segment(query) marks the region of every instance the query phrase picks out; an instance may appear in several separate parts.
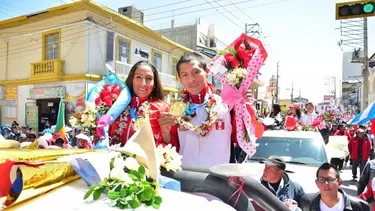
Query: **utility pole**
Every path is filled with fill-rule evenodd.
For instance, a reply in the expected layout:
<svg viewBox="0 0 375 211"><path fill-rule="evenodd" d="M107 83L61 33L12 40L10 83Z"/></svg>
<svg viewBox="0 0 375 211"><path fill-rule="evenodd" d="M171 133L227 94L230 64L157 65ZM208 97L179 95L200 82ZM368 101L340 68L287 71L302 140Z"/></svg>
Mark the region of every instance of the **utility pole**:
<svg viewBox="0 0 375 211"><path fill-rule="evenodd" d="M367 17L364 17L363 20L363 29L364 43L364 47L363 64L364 62L363 69L363 89L362 106L361 110L363 111L368 105L368 91L369 89L368 84L369 70L368 72L369 67L368 54L368 30Z"/></svg>
<svg viewBox="0 0 375 211"><path fill-rule="evenodd" d="M292 80L291 94L291 103L293 103L294 96L293 95L294 90L293 86L293 82Z"/></svg>
<svg viewBox="0 0 375 211"><path fill-rule="evenodd" d="M279 103L279 60L277 63L277 67L276 80L276 103Z"/></svg>
<svg viewBox="0 0 375 211"><path fill-rule="evenodd" d="M337 89L336 84L336 76L333 76L334 86L334 91L333 96L334 94L333 98L334 96L334 105L336 105L336 93Z"/></svg>

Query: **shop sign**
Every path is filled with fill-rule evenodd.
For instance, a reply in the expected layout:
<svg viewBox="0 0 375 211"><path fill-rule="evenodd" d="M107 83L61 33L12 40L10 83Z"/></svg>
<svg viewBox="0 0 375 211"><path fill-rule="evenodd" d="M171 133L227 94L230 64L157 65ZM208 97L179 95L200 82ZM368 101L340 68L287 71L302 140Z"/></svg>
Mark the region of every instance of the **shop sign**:
<svg viewBox="0 0 375 211"><path fill-rule="evenodd" d="M5 100L17 100L17 96L18 88L17 86L13 87L6 87L5 92Z"/></svg>
<svg viewBox="0 0 375 211"><path fill-rule="evenodd" d="M31 99L44 99L57 98L61 98L61 97L65 98L65 87L43 87L39 88L36 88L30 89L30 93L29 94Z"/></svg>

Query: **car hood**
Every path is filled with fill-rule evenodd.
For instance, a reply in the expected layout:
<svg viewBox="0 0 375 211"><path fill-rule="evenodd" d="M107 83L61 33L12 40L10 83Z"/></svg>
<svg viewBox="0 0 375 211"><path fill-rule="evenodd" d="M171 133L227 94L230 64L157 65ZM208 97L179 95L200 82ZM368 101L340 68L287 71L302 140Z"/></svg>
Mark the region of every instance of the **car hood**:
<svg viewBox="0 0 375 211"><path fill-rule="evenodd" d="M313 166L300 164L291 164L287 163L286 172L291 180L292 181L297 183L301 185L306 193L315 193L319 191L315 183L316 176L316 172L318 168L317 166ZM250 162L241 165L246 165L246 169L249 169L249 174L246 174L257 180L260 180L263 174L264 164L265 163L255 162Z"/></svg>

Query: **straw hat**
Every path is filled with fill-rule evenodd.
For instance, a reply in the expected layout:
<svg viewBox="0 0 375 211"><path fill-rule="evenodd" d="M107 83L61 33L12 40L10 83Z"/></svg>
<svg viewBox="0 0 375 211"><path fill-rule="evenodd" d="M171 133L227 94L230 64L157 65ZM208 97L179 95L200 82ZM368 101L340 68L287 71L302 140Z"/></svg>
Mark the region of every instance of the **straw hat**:
<svg viewBox="0 0 375 211"><path fill-rule="evenodd" d="M9 149L13 148L17 149L20 148L20 143L16 141L12 140L9 140L5 139L0 133L0 149Z"/></svg>

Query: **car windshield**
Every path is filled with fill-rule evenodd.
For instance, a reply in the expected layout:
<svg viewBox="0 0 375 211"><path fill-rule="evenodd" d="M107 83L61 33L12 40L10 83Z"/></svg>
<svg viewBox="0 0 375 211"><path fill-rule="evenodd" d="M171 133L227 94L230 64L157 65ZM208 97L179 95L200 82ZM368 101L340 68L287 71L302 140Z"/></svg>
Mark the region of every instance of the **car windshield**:
<svg viewBox="0 0 375 211"><path fill-rule="evenodd" d="M324 149L322 141L306 138L301 138L279 137L263 137L257 140L257 148L256 152L250 160L263 161L260 158L266 159L270 157L275 155L283 157L287 163L303 164L314 165L320 165L327 162L326 153Z"/></svg>

